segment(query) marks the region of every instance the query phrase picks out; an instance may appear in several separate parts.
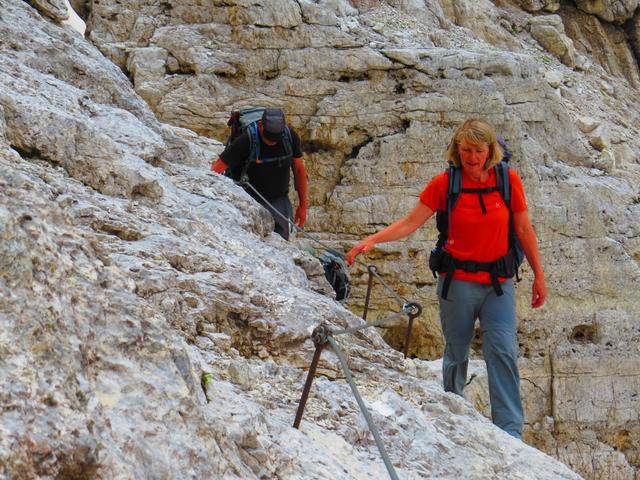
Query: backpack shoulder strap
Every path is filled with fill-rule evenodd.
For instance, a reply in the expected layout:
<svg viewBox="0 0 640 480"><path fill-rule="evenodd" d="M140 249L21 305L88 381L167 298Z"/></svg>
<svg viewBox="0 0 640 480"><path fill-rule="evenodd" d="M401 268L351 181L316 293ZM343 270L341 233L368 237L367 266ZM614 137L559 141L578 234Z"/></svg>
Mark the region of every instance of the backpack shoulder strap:
<svg viewBox="0 0 640 480"><path fill-rule="evenodd" d="M283 142L285 150L285 155L288 156L293 157L293 141L290 129L286 125L284 130L283 137Z"/></svg>
<svg viewBox="0 0 640 480"><path fill-rule="evenodd" d="M448 170L448 177L447 204L447 229L449 230L451 226L451 214L454 207L458 200L462 190L461 185L461 174L460 167L456 167L451 164Z"/></svg>
<svg viewBox="0 0 640 480"><path fill-rule="evenodd" d="M507 162L502 161L494 167L496 177L496 181L497 187L507 207L511 210L511 194L510 185L509 170L509 166Z"/></svg>
<svg viewBox="0 0 640 480"><path fill-rule="evenodd" d="M447 210L451 211L456 204L462 190L461 183L462 185L460 168L450 165L448 171L448 177L447 204Z"/></svg>
<svg viewBox="0 0 640 480"><path fill-rule="evenodd" d="M248 137L249 143L249 154L245 160L243 166L240 176L240 182L247 183L248 181L247 171L248 171L250 164L254 163L259 157L260 153L260 142L258 136L258 128L257 123L253 123L247 126L246 131Z"/></svg>
<svg viewBox="0 0 640 480"><path fill-rule="evenodd" d="M249 162L255 162L260 156L260 142L258 128L258 123L253 123L248 126L247 130L249 135L250 141L250 149Z"/></svg>

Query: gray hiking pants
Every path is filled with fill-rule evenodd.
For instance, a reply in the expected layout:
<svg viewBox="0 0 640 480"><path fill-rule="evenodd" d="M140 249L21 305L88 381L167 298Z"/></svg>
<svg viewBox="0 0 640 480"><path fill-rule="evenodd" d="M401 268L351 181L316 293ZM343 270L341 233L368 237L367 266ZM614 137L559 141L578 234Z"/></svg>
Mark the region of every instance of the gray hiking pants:
<svg viewBox="0 0 640 480"><path fill-rule="evenodd" d="M445 341L445 350L443 358L443 380L444 390L463 396L463 391L466 381L470 344L474 335L474 324L478 317L483 335L483 353L487 369L492 420L494 424L516 438L521 438L524 419L519 388L519 374L517 364L518 352L514 289L512 280L502 283L503 295L497 296L492 286L473 282L452 280L446 301L440 297L444 278L441 276L438 281L437 289L440 305L440 318Z"/></svg>

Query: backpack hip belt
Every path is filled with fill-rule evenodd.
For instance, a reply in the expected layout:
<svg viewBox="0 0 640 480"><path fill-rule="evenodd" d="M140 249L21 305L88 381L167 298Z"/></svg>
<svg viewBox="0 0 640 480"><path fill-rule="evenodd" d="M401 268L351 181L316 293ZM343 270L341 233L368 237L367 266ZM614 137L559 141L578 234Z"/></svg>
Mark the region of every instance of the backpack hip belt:
<svg viewBox="0 0 640 480"><path fill-rule="evenodd" d="M517 255L513 248L510 248L507 254L491 262L481 262L473 260L459 260L450 255L445 249L433 250L430 259L430 268L440 273L446 273L441 294L442 298L446 300L451 282L454 274L456 270L462 270L469 273L486 272L490 273L491 283L494 288L496 295L500 296L504 293L500 284L499 277L506 278L510 278L517 275Z"/></svg>

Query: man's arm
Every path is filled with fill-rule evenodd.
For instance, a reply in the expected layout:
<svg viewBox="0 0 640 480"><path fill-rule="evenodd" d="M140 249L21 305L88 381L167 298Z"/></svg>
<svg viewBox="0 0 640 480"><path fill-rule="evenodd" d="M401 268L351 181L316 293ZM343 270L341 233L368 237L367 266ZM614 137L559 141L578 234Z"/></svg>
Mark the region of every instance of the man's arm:
<svg viewBox="0 0 640 480"><path fill-rule="evenodd" d="M307 175L302 156L293 159L292 166L295 188L298 194L299 202L294 219L296 225L303 227L306 222L307 194Z"/></svg>
<svg viewBox="0 0 640 480"><path fill-rule="evenodd" d="M233 169L247 161L251 153L250 140L248 134L245 132L235 139L231 144L227 145L222 153L220 153L218 158L211 166L211 170L216 173L220 174L224 172L229 168Z"/></svg>
<svg viewBox="0 0 640 480"><path fill-rule="evenodd" d="M216 173L221 174L225 172L229 167L221 158L218 158L211 166L211 170Z"/></svg>

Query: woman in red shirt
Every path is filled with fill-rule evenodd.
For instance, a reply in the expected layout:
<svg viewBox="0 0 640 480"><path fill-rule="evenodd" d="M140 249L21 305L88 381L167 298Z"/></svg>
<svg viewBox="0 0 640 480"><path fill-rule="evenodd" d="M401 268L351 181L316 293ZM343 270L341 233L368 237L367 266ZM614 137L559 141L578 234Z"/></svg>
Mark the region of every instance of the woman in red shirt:
<svg viewBox="0 0 640 480"><path fill-rule="evenodd" d="M445 350L443 358L443 377L444 389L462 396L467 374L469 346L473 338L475 320L479 319L483 335L483 351L488 373L492 419L496 425L515 437L521 438L524 417L519 392L517 329L513 283L511 279L502 277L493 280L489 271L467 271L458 267L449 281L445 282L447 273L440 273L437 289L440 305L440 318L445 341ZM489 193L475 194L461 194L450 214L448 236L443 249L456 261L490 263L506 255L509 248L508 238L510 213L498 190ZM461 169L462 189L486 190L496 186L497 182L494 166L502 161L503 151L498 142L494 128L486 122L476 119L470 119L456 129L447 151L447 159ZM346 258L351 265L358 254L370 252L376 244L402 239L421 227L437 211L446 211L449 173L445 172L432 179L422 193L415 207L404 217L379 232L364 239L349 251ZM531 306L536 309L544 304L547 294L535 233L529 218L522 183L516 172L509 168L511 192L511 209L515 231L534 274ZM443 298L443 285L446 283L447 287Z"/></svg>

